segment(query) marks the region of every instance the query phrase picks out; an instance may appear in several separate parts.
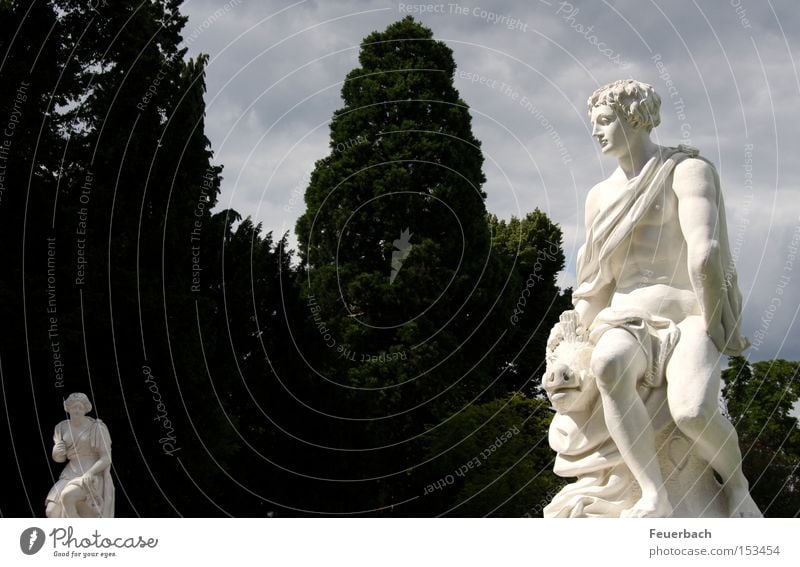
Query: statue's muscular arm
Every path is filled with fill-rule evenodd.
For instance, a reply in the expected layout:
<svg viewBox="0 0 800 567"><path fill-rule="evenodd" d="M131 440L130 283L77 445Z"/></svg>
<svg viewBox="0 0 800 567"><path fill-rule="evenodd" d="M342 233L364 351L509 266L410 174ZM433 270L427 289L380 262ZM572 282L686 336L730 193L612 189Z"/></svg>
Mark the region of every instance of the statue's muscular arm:
<svg viewBox="0 0 800 567"><path fill-rule="evenodd" d="M722 323L723 318L731 317L729 313L724 313L727 302L722 300L725 292L725 276L722 264L719 236L719 193L716 182L713 167L703 160L691 158L683 161L675 167L673 179L673 189L678 201L678 218L686 245L689 277L702 312L707 332L720 352L725 349L725 334Z"/></svg>

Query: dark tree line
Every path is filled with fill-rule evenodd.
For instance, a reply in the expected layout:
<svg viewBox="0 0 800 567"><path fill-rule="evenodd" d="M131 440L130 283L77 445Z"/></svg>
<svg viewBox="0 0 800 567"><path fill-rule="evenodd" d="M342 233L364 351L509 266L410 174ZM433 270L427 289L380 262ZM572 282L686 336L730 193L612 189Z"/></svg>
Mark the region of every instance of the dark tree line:
<svg viewBox="0 0 800 567"><path fill-rule="evenodd" d="M554 283L564 264L560 228L538 209L521 219L501 220L486 212L480 143L472 133L468 108L453 86L453 52L410 17L368 36L342 90L343 106L332 117L330 154L317 163L305 195L306 211L297 222L298 252L287 249L287 235L276 236L235 211L216 208L222 174L204 132L205 56L188 59L180 37L186 21L176 0L124 1L92 4L75 0L0 2L0 128L0 225L4 271L0 283L0 390L8 421L2 437L19 470L0 507L2 516L42 516L44 496L61 468L50 460L52 427L61 419L61 400L72 391L87 392L112 433L118 516L243 516L341 514L417 516L541 515L541 504L559 488L546 435L551 413L538 390L547 333L570 299ZM772 458L780 432L770 437L742 434L742 442L760 446L759 459ZM747 398L728 381L730 416L750 416L731 400ZM796 452L782 456L780 474L796 475ZM782 485L782 495L796 495L797 482Z"/></svg>

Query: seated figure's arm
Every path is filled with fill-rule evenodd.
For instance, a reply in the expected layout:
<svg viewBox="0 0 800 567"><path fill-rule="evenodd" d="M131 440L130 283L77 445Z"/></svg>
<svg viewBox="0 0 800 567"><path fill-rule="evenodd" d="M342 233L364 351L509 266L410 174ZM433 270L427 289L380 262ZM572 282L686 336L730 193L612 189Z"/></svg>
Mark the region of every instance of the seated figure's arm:
<svg viewBox="0 0 800 567"><path fill-rule="evenodd" d="M731 316L725 312L725 276L719 237L719 192L713 167L703 160L690 158L683 161L676 166L673 179L673 189L678 199L678 215L681 229L686 241L689 278L701 308L707 332L720 352L725 349L725 333L722 319Z"/></svg>
<svg viewBox="0 0 800 567"><path fill-rule="evenodd" d="M106 448L102 448L99 452L98 459L86 472L85 475L96 475L100 474L111 465L111 457L110 453Z"/></svg>
<svg viewBox="0 0 800 567"><path fill-rule="evenodd" d="M609 305L612 296L615 288L615 282L612 282L602 288L590 298L579 298L573 300L574 309L578 314L581 326L588 329L599 312ZM597 185L590 190L587 196L585 206L585 230L588 238L591 228L597 215L601 213L598 195L601 185ZM578 281L577 284L579 286L584 282Z"/></svg>
<svg viewBox="0 0 800 567"><path fill-rule="evenodd" d="M85 474L87 475L98 475L102 473L112 464L111 455L111 439L107 428L102 421L97 420L94 426L96 429L95 434L99 436L98 442L96 447L98 452L98 459L89 469Z"/></svg>
<svg viewBox="0 0 800 567"><path fill-rule="evenodd" d="M590 300L585 298L580 298L574 301L574 308L578 315L582 327L588 329L600 311L609 305L612 296L615 288L614 282L604 287L596 294Z"/></svg>

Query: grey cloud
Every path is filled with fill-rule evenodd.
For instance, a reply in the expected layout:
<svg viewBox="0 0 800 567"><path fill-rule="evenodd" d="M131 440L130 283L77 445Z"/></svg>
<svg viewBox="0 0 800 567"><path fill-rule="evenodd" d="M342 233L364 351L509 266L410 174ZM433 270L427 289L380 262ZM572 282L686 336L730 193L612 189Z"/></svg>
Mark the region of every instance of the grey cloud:
<svg viewBox="0 0 800 567"><path fill-rule="evenodd" d="M498 89L456 77L456 86L473 111L473 127L486 155L488 209L504 218L540 207L564 227L568 265L563 281L574 281L574 256L583 238L583 200L589 187L611 173L616 164L602 157L589 135L586 97L600 84L629 75L652 84L663 97L662 124L655 132L659 143L672 146L688 137L719 169L728 210L729 232L743 235L737 269L745 298L744 331L751 336L760 329L764 311L775 296L775 282L784 268L798 213L800 176L796 132L798 42L794 39L800 16L791 0L768 3L742 1L747 27L733 2L572 1L578 12L569 17L568 6L552 0L525 3L505 0L490 2L458 2L468 15L428 14L417 17L453 49L459 71L475 73L505 83L537 106L537 116ZM241 1L194 38L189 53L210 52L207 130L219 162L226 165L220 206L229 206L264 223L265 230L291 229L303 208L302 199L285 208L303 175L329 153L326 123L341 104L339 84L357 63L357 46L365 36L401 18L397 3L377 0L302 3ZM800 301L800 293L792 291L782 296L783 310L772 318L765 340L751 355L756 360L776 355L800 360L800 347L792 318ZM187 30L202 24L223 3L192 0L183 7L190 17ZM472 13L477 7L527 23L526 30L511 30ZM744 144L753 144L753 187L750 194L744 182ZM572 160L565 165L541 116L556 132ZM800 261L792 275L793 290L800 290ZM283 117L292 106L314 93L318 93ZM666 72L678 94L670 97ZM749 223L741 230L736 224L745 214Z"/></svg>

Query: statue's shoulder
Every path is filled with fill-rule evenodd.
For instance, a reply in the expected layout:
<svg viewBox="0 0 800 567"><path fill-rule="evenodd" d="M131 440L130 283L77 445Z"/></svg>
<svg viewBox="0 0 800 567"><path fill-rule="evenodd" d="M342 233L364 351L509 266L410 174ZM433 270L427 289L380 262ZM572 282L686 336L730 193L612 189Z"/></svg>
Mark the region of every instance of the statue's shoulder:
<svg viewBox="0 0 800 567"><path fill-rule="evenodd" d="M708 159L700 154L699 149L689 146L683 145L679 145L675 148L671 148L674 152L671 158L677 162L675 166L675 171L679 173L698 174L709 174L716 175L716 169L713 163Z"/></svg>
<svg viewBox="0 0 800 567"><path fill-rule="evenodd" d="M603 195L608 192L614 191L624 184L621 180L619 175L620 171L618 167L610 176L598 182L591 188L587 194L587 201L599 199Z"/></svg>
<svg viewBox="0 0 800 567"><path fill-rule="evenodd" d="M111 437L107 426L100 418L94 418L92 421L92 428L94 440L93 444L97 447L103 446L108 451L110 451L111 443Z"/></svg>
<svg viewBox="0 0 800 567"><path fill-rule="evenodd" d="M700 156L684 158L676 164L673 173L672 188L674 193L679 200L683 198L698 198L715 201L718 197L720 185L718 175L713 164Z"/></svg>
<svg viewBox="0 0 800 567"><path fill-rule="evenodd" d="M595 195L599 193L603 192L604 188L609 185L609 178L600 181L591 187L586 197Z"/></svg>
<svg viewBox="0 0 800 567"><path fill-rule="evenodd" d="M674 187L679 194L688 191L693 193L699 190L704 193L711 192L713 188L718 187L719 181L717 170L712 162L700 154L698 150L689 146L679 145L671 158L677 162L674 169Z"/></svg>
<svg viewBox="0 0 800 567"><path fill-rule="evenodd" d="M602 180L596 184L588 191L585 202L586 222L589 223L600 210L604 208L604 204L613 198L619 191L625 187L625 178L620 168L618 168L607 178Z"/></svg>
<svg viewBox="0 0 800 567"><path fill-rule="evenodd" d="M585 220L587 227L593 222L595 217L600 211L600 204L602 201L602 196L606 190L606 179L593 186L588 192L585 201Z"/></svg>
<svg viewBox="0 0 800 567"><path fill-rule="evenodd" d="M94 427L100 430L101 434L107 438L111 439L110 438L108 427L105 422L98 418L94 420Z"/></svg>

